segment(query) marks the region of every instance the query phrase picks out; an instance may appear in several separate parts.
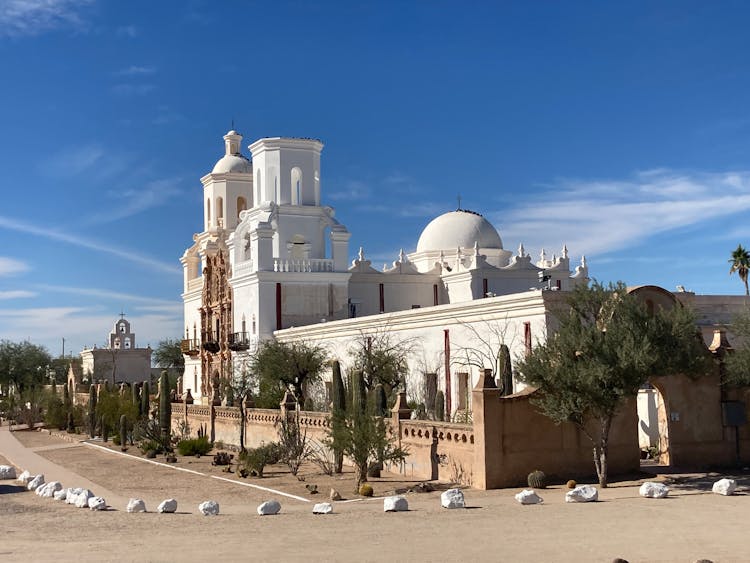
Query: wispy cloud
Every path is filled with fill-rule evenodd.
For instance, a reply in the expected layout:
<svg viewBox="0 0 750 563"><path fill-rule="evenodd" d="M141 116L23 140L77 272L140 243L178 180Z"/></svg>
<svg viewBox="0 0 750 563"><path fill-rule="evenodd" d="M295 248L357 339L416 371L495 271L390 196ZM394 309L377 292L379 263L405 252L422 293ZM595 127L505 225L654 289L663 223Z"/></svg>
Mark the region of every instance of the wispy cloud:
<svg viewBox="0 0 750 563"><path fill-rule="evenodd" d="M103 311L99 308L63 307L0 309L0 339L19 340L29 339L45 346L49 349L57 351L61 344L61 338L66 337L66 351L72 350L74 354L85 346L100 345L104 343L116 320L116 311ZM129 314L128 318L137 336L137 347L156 346L161 339L180 337L184 330L181 316L152 313L140 314Z"/></svg>
<svg viewBox="0 0 750 563"><path fill-rule="evenodd" d="M66 28L83 29L86 24L81 14L86 7L94 3L94 0L1 0L0 5L0 36L35 36L54 29Z"/></svg>
<svg viewBox="0 0 750 563"><path fill-rule="evenodd" d="M156 72L156 68L152 66L142 66L132 65L128 67L114 72L114 76L138 76L151 75Z"/></svg>
<svg viewBox="0 0 750 563"><path fill-rule="evenodd" d="M180 113L173 110L167 106L159 106L157 109L158 112L156 117L153 119L152 123L156 125L162 125L169 124L184 120L185 116Z"/></svg>
<svg viewBox="0 0 750 563"><path fill-rule="evenodd" d="M0 277L14 275L28 271L30 269L27 263L12 258L0 256Z"/></svg>
<svg viewBox="0 0 750 563"><path fill-rule="evenodd" d="M125 26L121 26L116 29L116 35L121 37L134 38L139 35L139 31L137 27L133 25L129 25Z"/></svg>
<svg viewBox="0 0 750 563"><path fill-rule="evenodd" d="M108 300L118 301L124 304L128 304L136 308L137 310L182 313L182 302L177 300L168 300L149 297L101 288L95 288L53 285L49 284L38 284L33 287L45 292L82 296Z"/></svg>
<svg viewBox="0 0 750 563"><path fill-rule="evenodd" d="M155 85L151 84L144 84L122 83L113 86L112 91L117 95L125 97L138 96L142 96L151 92L155 89Z"/></svg>
<svg viewBox="0 0 750 563"><path fill-rule="evenodd" d="M110 198L117 200L117 204L113 206L108 206L106 212L96 213L90 215L86 221L90 224L100 224L114 221L129 217L155 207L162 205L182 192L178 189L180 178L169 178L152 181L135 189L113 191L108 194Z"/></svg>
<svg viewBox="0 0 750 563"><path fill-rule="evenodd" d="M349 180L344 184L343 188L328 195L329 198L333 200L341 200L345 201L367 199L371 196L371 191L368 185L364 182L357 180Z"/></svg>
<svg viewBox="0 0 750 563"><path fill-rule="evenodd" d="M47 170L55 175L62 174L68 176L74 176L90 169L102 160L105 154L104 148L96 143L65 149L52 156L48 161L46 165Z"/></svg>
<svg viewBox="0 0 750 563"><path fill-rule="evenodd" d="M505 241L523 242L527 249L556 246L561 242L566 242L571 251L577 254L601 254L637 245L656 235L685 228L695 227L708 221L740 215L750 210L750 171L735 171L714 173L698 172L684 172L667 169L658 169L636 173L632 178L621 180L566 180L547 186L529 202L508 211L489 214L490 220L498 227Z"/></svg>
<svg viewBox="0 0 750 563"><path fill-rule="evenodd" d="M0 228L29 234L104 253L147 267L154 270L171 274L178 274L180 271L178 267L160 261L150 257L127 250L99 241L94 241L81 237L57 230L25 223L9 217L0 216Z"/></svg>
<svg viewBox="0 0 750 563"><path fill-rule="evenodd" d="M27 298L35 297L37 294L33 292L25 290L0 290L0 300L7 300Z"/></svg>

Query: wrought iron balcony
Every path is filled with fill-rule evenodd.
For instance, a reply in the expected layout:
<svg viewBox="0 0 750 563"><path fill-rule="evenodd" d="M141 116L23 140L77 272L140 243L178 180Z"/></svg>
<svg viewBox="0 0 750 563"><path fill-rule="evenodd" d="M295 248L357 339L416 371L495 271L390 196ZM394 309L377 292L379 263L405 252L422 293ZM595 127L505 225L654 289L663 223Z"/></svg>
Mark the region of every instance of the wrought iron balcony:
<svg viewBox="0 0 750 563"><path fill-rule="evenodd" d="M201 347L208 352L213 353L217 353L220 349L220 344L216 334L210 333L204 333L203 335Z"/></svg>
<svg viewBox="0 0 750 563"><path fill-rule="evenodd" d="M229 335L229 349L233 351L246 351L249 347L249 340L247 332L237 332Z"/></svg>
<svg viewBox="0 0 750 563"><path fill-rule="evenodd" d="M200 348L200 341L193 339L183 339L180 344L181 352L186 355L190 356L194 356L199 354Z"/></svg>

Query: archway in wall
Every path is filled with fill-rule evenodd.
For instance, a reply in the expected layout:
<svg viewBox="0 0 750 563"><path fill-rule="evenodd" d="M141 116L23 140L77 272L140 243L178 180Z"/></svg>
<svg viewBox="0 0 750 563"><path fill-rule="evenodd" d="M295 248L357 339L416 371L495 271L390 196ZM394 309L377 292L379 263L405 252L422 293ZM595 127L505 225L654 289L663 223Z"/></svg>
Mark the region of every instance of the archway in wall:
<svg viewBox="0 0 750 563"><path fill-rule="evenodd" d="M638 429L638 437L641 454L641 465L657 465L666 466L671 465L671 451L669 437L669 416L666 397L663 390L652 382L647 382L639 391L637 397Z"/></svg>

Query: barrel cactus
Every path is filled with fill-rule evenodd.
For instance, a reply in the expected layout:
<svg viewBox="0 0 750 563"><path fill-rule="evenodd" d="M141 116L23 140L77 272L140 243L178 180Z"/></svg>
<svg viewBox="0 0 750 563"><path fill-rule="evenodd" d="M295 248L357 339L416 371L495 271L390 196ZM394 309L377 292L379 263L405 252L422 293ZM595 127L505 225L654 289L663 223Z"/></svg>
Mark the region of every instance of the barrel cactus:
<svg viewBox="0 0 750 563"><path fill-rule="evenodd" d="M539 470L534 470L528 475L527 480L529 487L535 488L542 489L546 488L547 484L547 476L543 471Z"/></svg>

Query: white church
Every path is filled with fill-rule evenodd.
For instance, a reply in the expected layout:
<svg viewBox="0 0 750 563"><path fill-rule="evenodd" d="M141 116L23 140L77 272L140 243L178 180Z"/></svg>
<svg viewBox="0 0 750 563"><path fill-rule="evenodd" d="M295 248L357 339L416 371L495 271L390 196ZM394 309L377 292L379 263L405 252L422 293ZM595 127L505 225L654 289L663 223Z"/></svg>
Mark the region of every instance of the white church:
<svg viewBox="0 0 750 563"><path fill-rule="evenodd" d="M224 154L201 180L203 187L203 231L194 235L192 245L183 253L185 335L182 345L186 360L183 384L199 402L217 401L220 380L229 376L230 366L241 364L266 338L322 344L346 368L352 341L367 335L388 333L389 338L416 343L408 360L410 369L407 390L419 400L425 373L438 373L438 387L446 392L447 412L470 408L470 390L484 368L494 369L498 344L506 344L515 358L547 335L549 303L561 292L589 279L585 257L572 271L567 248L561 243L560 255L533 260L520 243L516 252L505 249L498 231L479 213L463 209L447 212L433 219L422 232L412 253L401 250L389 268L375 269L360 246L350 262L350 231L336 219L334 209L323 204L321 165L322 142L311 138L262 138L249 145L250 159L241 153L242 135L230 130L224 138Z"/></svg>

